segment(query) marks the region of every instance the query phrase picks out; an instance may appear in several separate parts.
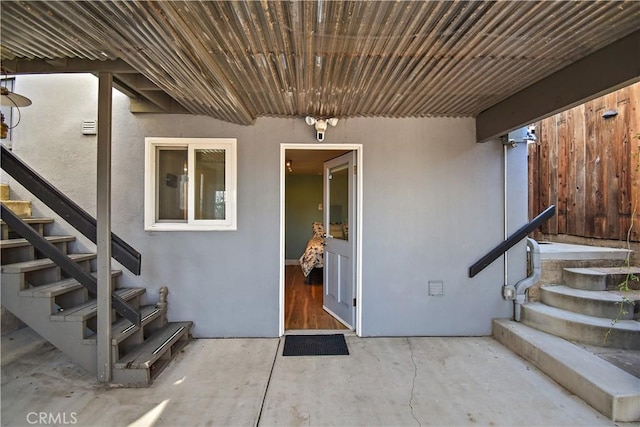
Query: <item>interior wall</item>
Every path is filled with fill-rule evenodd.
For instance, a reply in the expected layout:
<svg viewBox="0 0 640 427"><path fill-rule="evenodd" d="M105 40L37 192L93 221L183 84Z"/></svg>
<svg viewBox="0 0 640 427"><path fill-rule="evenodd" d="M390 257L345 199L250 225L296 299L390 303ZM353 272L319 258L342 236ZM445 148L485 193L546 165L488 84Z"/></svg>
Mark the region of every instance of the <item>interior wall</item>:
<svg viewBox="0 0 640 427"><path fill-rule="evenodd" d="M316 175L287 175L285 181L285 260L298 260L302 255L308 241L312 236L312 223L316 221L323 222L323 211L319 209L323 198L323 177Z"/></svg>
<svg viewBox="0 0 640 427"><path fill-rule="evenodd" d="M142 276L125 276L125 282L147 287L151 301L161 286L169 286L169 320L189 319L195 321L194 337L252 337L277 336L279 322L280 144L285 143L317 144L314 131L302 119L260 118L252 126L241 126L201 116L129 113L127 97L119 93L114 96L113 116L112 230L142 253ZM473 279L468 277L468 267L503 239L502 146L496 142L476 144L474 119L434 118L391 119L383 118L355 118L342 120L327 132L326 143L363 144L363 164L358 168L363 177L362 319L361 333L366 336L397 335L490 335L492 318L511 316L512 304L502 299L503 266L497 261ZM145 232L143 225L144 193L144 138L148 136L183 137L235 137L238 141L238 230L219 232ZM22 121L17 129L14 152L91 213L95 213L95 138L80 135L80 121L95 118L97 80L92 76L49 76L18 76L19 93L32 98L33 106L23 109ZM429 281L442 282L443 295L430 295ZM524 266L524 250L510 262ZM526 222L526 204L522 218L513 218Z"/></svg>

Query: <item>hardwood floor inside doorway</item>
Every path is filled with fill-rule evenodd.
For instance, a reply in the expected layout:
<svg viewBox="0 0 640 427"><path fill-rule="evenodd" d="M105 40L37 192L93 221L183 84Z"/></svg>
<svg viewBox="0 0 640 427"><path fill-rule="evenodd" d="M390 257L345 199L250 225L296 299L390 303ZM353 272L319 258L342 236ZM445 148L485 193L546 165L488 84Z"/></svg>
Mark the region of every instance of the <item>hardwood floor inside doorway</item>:
<svg viewBox="0 0 640 427"><path fill-rule="evenodd" d="M305 278L299 265L287 265L285 268L285 330L296 329L348 329L332 316L323 310L322 306L323 294L323 286L320 284L304 284Z"/></svg>

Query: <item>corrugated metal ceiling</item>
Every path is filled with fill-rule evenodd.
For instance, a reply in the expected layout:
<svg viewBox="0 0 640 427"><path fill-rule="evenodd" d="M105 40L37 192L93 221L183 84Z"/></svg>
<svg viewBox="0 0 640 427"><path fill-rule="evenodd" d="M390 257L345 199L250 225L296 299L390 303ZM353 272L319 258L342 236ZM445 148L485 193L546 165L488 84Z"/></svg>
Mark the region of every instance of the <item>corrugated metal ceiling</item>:
<svg viewBox="0 0 640 427"><path fill-rule="evenodd" d="M2 15L1 57L2 61L42 59L124 60L193 114L201 114L236 123L251 124L258 116L298 116L335 117L372 116L397 117L444 116L474 116L498 102L571 63L631 33L640 30L640 2L401 1L130 1L40 2L3 0L0 4Z"/></svg>

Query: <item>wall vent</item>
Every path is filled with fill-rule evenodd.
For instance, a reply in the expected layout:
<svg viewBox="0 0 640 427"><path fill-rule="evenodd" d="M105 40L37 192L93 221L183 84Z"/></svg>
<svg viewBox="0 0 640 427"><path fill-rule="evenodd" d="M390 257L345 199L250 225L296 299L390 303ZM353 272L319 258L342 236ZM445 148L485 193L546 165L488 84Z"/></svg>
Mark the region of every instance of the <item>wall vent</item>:
<svg viewBox="0 0 640 427"><path fill-rule="evenodd" d="M85 135L96 135L97 133L97 122L98 121L95 120L91 121L83 121L82 124L82 134Z"/></svg>
<svg viewBox="0 0 640 427"><path fill-rule="evenodd" d="M429 281L428 284L428 288L429 296L444 296L444 286L443 281Z"/></svg>

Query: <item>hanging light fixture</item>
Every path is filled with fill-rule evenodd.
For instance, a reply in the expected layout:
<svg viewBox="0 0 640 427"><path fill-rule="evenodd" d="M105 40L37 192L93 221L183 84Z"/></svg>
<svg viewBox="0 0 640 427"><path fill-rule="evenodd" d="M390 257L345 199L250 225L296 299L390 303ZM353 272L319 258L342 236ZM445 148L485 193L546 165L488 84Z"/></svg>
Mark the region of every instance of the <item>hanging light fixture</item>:
<svg viewBox="0 0 640 427"><path fill-rule="evenodd" d="M2 106L17 107L17 108L22 107L30 106L32 103L30 99L21 95L9 91L6 87L0 86L0 103Z"/></svg>
<svg viewBox="0 0 640 427"><path fill-rule="evenodd" d="M0 105L17 109L18 113L18 122L11 128L15 128L20 121L20 107L26 107L32 104L31 100L21 95L9 91L6 87L0 86ZM5 119L4 114L0 113L1 124L0 133L0 139L6 139L8 134L9 126L5 123Z"/></svg>

